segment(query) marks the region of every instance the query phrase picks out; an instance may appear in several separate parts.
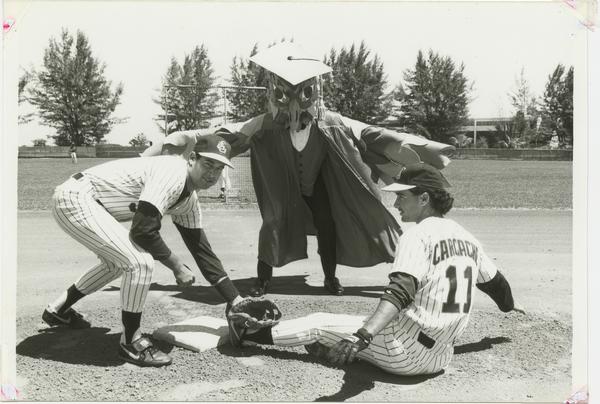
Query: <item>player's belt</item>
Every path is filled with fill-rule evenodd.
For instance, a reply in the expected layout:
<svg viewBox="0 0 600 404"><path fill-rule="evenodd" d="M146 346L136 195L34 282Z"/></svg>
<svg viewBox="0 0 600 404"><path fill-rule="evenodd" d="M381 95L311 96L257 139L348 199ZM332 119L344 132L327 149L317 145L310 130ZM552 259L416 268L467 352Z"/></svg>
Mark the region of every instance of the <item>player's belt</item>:
<svg viewBox="0 0 600 404"><path fill-rule="evenodd" d="M84 174L80 172L80 173L73 174L72 177L73 179L78 180L82 179L84 176ZM102 204L100 200L96 199L95 200L98 204L104 208L104 205Z"/></svg>
<svg viewBox="0 0 600 404"><path fill-rule="evenodd" d="M417 340L419 342L424 346L429 349L430 349L434 346L436 341L424 333L420 331Z"/></svg>

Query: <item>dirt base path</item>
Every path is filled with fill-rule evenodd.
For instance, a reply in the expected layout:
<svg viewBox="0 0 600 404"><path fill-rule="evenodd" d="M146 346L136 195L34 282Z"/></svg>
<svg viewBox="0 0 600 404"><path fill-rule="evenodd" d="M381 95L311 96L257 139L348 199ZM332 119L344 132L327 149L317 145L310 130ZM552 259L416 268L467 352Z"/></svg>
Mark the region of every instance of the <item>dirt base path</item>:
<svg viewBox="0 0 600 404"><path fill-rule="evenodd" d="M40 318L43 307L97 261L95 256L61 232L48 212L20 212L18 218L17 362L18 386L24 400L62 401L93 400L128 401L133 400L272 401L563 401L571 394L571 211L462 211L458 210L450 215L477 236L490 256L502 266L516 297L529 312L526 316L500 313L488 297L476 290L474 307L469 326L456 347L454 360L444 373L433 377L398 377L387 374L368 364L357 363L344 370L331 368L315 362L302 348L255 347L238 350L227 345L201 354L166 346L175 360L172 366L159 369L141 369L117 360L116 351L120 329L118 281L81 301L77 307L93 321L92 329L66 332L47 330ZM277 269L270 297L277 301L287 319L318 311L367 314L374 309L383 285L387 283L388 264L366 269L340 267L337 273L346 289L345 297L335 297L325 294L322 287L322 276L314 238L309 238L308 259ZM255 272L256 243L260 221L259 213L253 210L225 211L207 210L205 214L206 230L210 241L240 291L247 291ZM223 316L224 304L203 278L191 289L183 290L176 287L169 271L160 265L156 269L142 322L145 333L161 325L199 315ZM168 245L189 263L193 263L172 224L165 220L162 233Z"/></svg>

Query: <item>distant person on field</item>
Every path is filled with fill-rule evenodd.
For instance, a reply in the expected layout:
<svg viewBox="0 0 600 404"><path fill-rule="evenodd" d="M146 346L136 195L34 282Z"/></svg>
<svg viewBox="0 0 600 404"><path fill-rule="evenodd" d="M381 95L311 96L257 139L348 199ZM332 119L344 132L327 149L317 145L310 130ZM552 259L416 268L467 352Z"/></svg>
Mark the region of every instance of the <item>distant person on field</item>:
<svg viewBox="0 0 600 404"><path fill-rule="evenodd" d="M219 196L220 199L225 199L223 200L227 201L227 194L231 188L231 182L230 178L228 174L228 169L229 168L225 167L222 172L221 176L219 179L219 187L221 192Z"/></svg>
<svg viewBox="0 0 600 404"><path fill-rule="evenodd" d="M76 155L77 149L75 143L71 143L69 150L71 160L73 164L77 164L77 153Z"/></svg>
<svg viewBox="0 0 600 404"><path fill-rule="evenodd" d="M563 144L559 142L559 137L556 130L554 130L552 134L552 136L549 143L549 148L554 150L559 148Z"/></svg>
<svg viewBox="0 0 600 404"><path fill-rule="evenodd" d="M559 147L563 148L566 144L566 130L565 130L563 122L561 118L557 118L556 123L556 130L557 140Z"/></svg>

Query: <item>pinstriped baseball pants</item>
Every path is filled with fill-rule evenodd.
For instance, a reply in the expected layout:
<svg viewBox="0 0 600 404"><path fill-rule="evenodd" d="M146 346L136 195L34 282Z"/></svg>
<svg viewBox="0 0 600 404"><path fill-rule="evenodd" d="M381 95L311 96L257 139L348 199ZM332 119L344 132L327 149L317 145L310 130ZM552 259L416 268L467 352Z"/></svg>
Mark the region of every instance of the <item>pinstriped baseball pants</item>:
<svg viewBox="0 0 600 404"><path fill-rule="evenodd" d="M56 188L53 198L53 215L60 227L68 234L98 256L101 262L82 275L75 283L75 287L85 295L90 294L102 288L122 275L120 296L122 310L137 313L142 312L147 293L150 287L154 263L153 257L130 241L129 232L100 205L95 201L95 192L89 181L84 177L78 180L72 178Z"/></svg>
<svg viewBox="0 0 600 404"><path fill-rule="evenodd" d="M417 341L418 332L400 328L398 320L393 320L380 333L375 336L369 347L358 353L357 357L371 363L389 373L400 375L413 375L437 373L448 365L453 355L453 347L448 345L435 346L431 349L426 348ZM315 313L305 317L281 322L272 329L273 340L275 345L284 346L293 346L306 345L317 342L330 347L345 337L350 335L363 325L366 318L361 316L325 313Z"/></svg>

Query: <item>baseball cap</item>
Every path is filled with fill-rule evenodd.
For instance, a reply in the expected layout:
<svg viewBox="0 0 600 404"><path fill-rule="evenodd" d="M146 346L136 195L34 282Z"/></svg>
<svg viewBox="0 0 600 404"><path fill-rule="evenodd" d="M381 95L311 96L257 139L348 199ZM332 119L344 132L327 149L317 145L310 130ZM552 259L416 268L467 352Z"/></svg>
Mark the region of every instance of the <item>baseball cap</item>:
<svg viewBox="0 0 600 404"><path fill-rule="evenodd" d="M313 77L319 76L323 74L331 72L332 68L322 62L316 57L305 52L301 47L294 43L288 42L281 42L251 57L250 60L285 80L292 85L296 85Z"/></svg>
<svg viewBox="0 0 600 404"><path fill-rule="evenodd" d="M234 167L229 159L231 152L231 147L229 143L221 137L216 135L206 135L198 137L194 150L198 155L212 159L223 163L232 168Z"/></svg>
<svg viewBox="0 0 600 404"><path fill-rule="evenodd" d="M439 170L428 164L421 162L406 166L395 180L395 182L382 188L383 191L397 192L410 189L417 187L429 190L443 190L451 186L449 183Z"/></svg>

